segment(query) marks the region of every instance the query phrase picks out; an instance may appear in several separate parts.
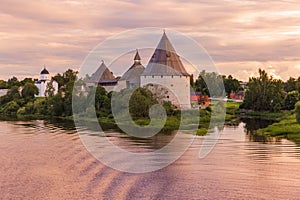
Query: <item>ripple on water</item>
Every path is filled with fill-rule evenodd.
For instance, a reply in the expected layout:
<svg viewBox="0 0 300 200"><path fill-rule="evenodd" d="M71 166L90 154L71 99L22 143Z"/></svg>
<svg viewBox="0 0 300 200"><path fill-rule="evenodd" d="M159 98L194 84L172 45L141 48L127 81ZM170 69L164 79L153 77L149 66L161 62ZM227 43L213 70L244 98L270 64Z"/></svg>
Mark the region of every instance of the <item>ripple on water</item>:
<svg viewBox="0 0 300 200"><path fill-rule="evenodd" d="M42 199L46 197L50 199L174 199L197 199L201 198L210 199L259 199L297 199L300 195L300 175L299 171L300 163L300 147L287 140L265 143L251 141L248 135L244 133L243 124L235 128L225 127L216 146L206 158L198 159L199 151L203 142L203 137L197 137L192 145L181 158L171 165L155 172L140 174L131 174L117 171L105 166L89 154L73 128L64 128L62 123L52 123L38 120L26 122L0 122L0 199ZM161 135L151 139L142 139L132 138L122 133L110 131L106 133L110 140L124 149L139 152L148 152L160 148L168 143L173 136L167 135ZM114 156L111 162L127 162L125 157ZM99 133L86 130L82 127L90 137L100 137ZM164 161L156 157L156 163Z"/></svg>

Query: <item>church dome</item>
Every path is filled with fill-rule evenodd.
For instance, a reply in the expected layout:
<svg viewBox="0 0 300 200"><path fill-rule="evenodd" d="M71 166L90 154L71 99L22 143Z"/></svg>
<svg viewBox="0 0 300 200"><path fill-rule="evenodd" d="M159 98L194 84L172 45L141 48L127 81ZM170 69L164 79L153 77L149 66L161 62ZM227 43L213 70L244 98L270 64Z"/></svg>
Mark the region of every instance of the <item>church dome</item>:
<svg viewBox="0 0 300 200"><path fill-rule="evenodd" d="M49 74L48 70L45 68L41 71L40 75L41 74Z"/></svg>

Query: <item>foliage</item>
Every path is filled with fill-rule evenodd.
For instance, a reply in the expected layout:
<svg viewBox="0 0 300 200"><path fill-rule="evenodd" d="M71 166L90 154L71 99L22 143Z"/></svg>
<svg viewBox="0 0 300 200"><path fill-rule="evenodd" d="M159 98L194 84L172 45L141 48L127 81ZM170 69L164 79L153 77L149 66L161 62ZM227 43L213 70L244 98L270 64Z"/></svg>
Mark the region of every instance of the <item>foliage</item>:
<svg viewBox="0 0 300 200"><path fill-rule="evenodd" d="M245 94L245 98L244 100L243 107L247 109L251 109L257 111L274 111L276 105L277 108L282 106L283 105L284 95L283 84L281 80L274 79L271 77L269 77L267 73L263 70L259 69L259 77L253 77L249 79L248 88L248 89Z"/></svg>
<svg viewBox="0 0 300 200"><path fill-rule="evenodd" d="M21 107L17 104L18 103L14 101L10 101L1 108L0 109L0 113L8 115L12 115L16 114L18 110Z"/></svg>
<svg viewBox="0 0 300 200"><path fill-rule="evenodd" d="M17 86L13 86L12 88L8 90L7 94L1 97L0 98L0 105L3 105L11 101L16 101L16 102L20 100L21 96L19 91L19 87Z"/></svg>
<svg viewBox="0 0 300 200"><path fill-rule="evenodd" d="M295 118L295 115L286 115L285 118L280 121L281 122L274 123L263 129L259 129L258 132L259 134L263 134L263 135L289 139L297 143L298 144L300 144L300 125L298 121L298 124ZM299 102L299 106L300 108L300 104Z"/></svg>
<svg viewBox="0 0 300 200"><path fill-rule="evenodd" d="M285 98L284 103L284 104L283 108L289 110L293 110L295 107L296 102L299 100L299 92L297 91L291 91L290 93L289 91Z"/></svg>
<svg viewBox="0 0 300 200"><path fill-rule="evenodd" d="M229 97L230 93L235 93L242 89L240 84L238 80L234 78L230 75L228 77L224 76L223 77L224 86L226 94L227 94Z"/></svg>
<svg viewBox="0 0 300 200"><path fill-rule="evenodd" d="M223 80L222 76L214 72L209 73L204 70L201 72L200 73L198 78L195 82L195 91L197 92L201 92L202 95L206 95L219 97L224 95L224 87Z"/></svg>
<svg viewBox="0 0 300 200"><path fill-rule="evenodd" d="M72 89L74 84L74 83L76 79L76 77L78 73L77 71L73 71L72 69L68 69L67 71L62 74L62 75L58 73L58 74L53 77L52 79L56 81L58 84L59 89L61 89L63 87L68 87L72 86Z"/></svg>
<svg viewBox="0 0 300 200"><path fill-rule="evenodd" d="M24 98L28 101L34 98L39 92L38 88L32 83L31 82L27 82L24 86L21 92L23 98Z"/></svg>
<svg viewBox="0 0 300 200"><path fill-rule="evenodd" d="M63 116L72 116L72 97L73 87L76 77L77 72L69 69L62 75L57 75L60 79L61 86L58 93L54 96L54 88L47 85L47 98L35 98L35 95L38 94L38 88L34 84L32 78L26 78L20 82L14 77L8 80L7 83L9 89L6 95L0 97L0 112L3 114L35 115ZM19 86L23 84L23 88L20 96ZM77 98L82 98L78 96Z"/></svg>
<svg viewBox="0 0 300 200"><path fill-rule="evenodd" d="M219 75L218 74L214 72L210 72L210 73L203 70L200 74L194 85L196 91L199 92L204 95L215 96L223 96L225 91L228 96L232 92L237 92L242 89L238 80L234 78L230 75L228 77ZM209 86L210 88L207 87Z"/></svg>
<svg viewBox="0 0 300 200"><path fill-rule="evenodd" d="M59 93L53 96L53 97L48 99L47 102L47 111L48 115L53 116L68 116L65 112L65 105L64 98L61 93Z"/></svg>
<svg viewBox="0 0 300 200"><path fill-rule="evenodd" d="M287 82L284 83L284 90L287 92L289 92L297 90L297 80L294 78L290 77L287 81Z"/></svg>
<svg viewBox="0 0 300 200"><path fill-rule="evenodd" d="M163 105L163 106L165 110L167 115L170 116L175 115L176 114L175 107L170 101L166 101L168 102L164 102Z"/></svg>
<svg viewBox="0 0 300 200"><path fill-rule="evenodd" d="M7 84L8 84L8 88L11 88L17 86L15 87L19 87L20 85L20 84L17 78L15 77L11 77L13 78L8 79Z"/></svg>
<svg viewBox="0 0 300 200"><path fill-rule="evenodd" d="M27 83L31 83L34 84L34 80L31 78L24 78L22 81L21 80L19 85L23 86Z"/></svg>
<svg viewBox="0 0 300 200"><path fill-rule="evenodd" d="M206 135L208 131L207 128L199 128L196 133L197 136L202 136Z"/></svg>
<svg viewBox="0 0 300 200"><path fill-rule="evenodd" d="M298 101L295 105L295 110L296 120L299 125L300 123L300 101Z"/></svg>
<svg viewBox="0 0 300 200"><path fill-rule="evenodd" d="M149 118L149 110L152 105L157 104L157 102L154 98L152 93L148 90L144 88L139 88L135 90L132 95L129 102L129 111L133 119L142 118Z"/></svg>
<svg viewBox="0 0 300 200"><path fill-rule="evenodd" d="M8 87L8 83L6 81L2 80L0 80L0 89L7 89Z"/></svg>
<svg viewBox="0 0 300 200"><path fill-rule="evenodd" d="M84 103L81 101L85 101L87 102L86 107L87 105L86 111L96 110L97 116L100 117L109 116L107 115L111 114L111 97L112 93L107 93L107 91L101 86L99 86L95 88L90 90L87 96L86 100L85 100L83 95L79 95L79 97L77 97L82 99L77 102L82 102L80 106L85 107ZM94 103L94 105L91 104Z"/></svg>
<svg viewBox="0 0 300 200"><path fill-rule="evenodd" d="M55 89L52 82L48 82L46 86L45 94L47 94L44 96L49 97L53 97L55 92Z"/></svg>
<svg viewBox="0 0 300 200"><path fill-rule="evenodd" d="M280 121L282 119L287 115L290 115L290 112L282 112L284 111L279 112L263 111L253 111L244 113L245 115L246 116L252 118L252 117L266 120Z"/></svg>

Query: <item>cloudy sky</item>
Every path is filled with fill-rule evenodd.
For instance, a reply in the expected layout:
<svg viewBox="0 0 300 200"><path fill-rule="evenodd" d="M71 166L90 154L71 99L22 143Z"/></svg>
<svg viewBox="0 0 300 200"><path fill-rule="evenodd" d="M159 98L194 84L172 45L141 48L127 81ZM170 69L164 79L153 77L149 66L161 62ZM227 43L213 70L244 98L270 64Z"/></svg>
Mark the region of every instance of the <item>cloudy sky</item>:
<svg viewBox="0 0 300 200"><path fill-rule="evenodd" d="M263 68L275 77L285 79L291 76L296 77L300 76L300 0L221 0L216 1L206 0L168 0L160 1L138 0L34 0L1 0L0 13L0 79L6 79L12 76L16 76L20 78L37 75L45 64L51 73L64 72L67 68L78 69L86 56L97 44L109 37L129 29L147 27L161 27L178 31L193 38L207 50L220 72L226 75L230 74L242 80L247 80L249 76L257 75L258 68Z"/></svg>

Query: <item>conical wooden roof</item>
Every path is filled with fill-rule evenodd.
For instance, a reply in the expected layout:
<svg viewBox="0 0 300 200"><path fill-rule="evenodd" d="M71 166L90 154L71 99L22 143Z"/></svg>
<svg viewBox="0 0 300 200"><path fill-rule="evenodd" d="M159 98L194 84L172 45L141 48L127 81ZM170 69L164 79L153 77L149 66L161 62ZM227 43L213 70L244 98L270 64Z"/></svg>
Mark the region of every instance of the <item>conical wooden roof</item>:
<svg viewBox="0 0 300 200"><path fill-rule="evenodd" d="M147 66L142 75L145 76L152 76L150 75L158 76L162 75L169 76L175 75L176 76L182 75L185 76L189 76L182 63L179 56L176 53L174 48L168 38L165 32L164 32L162 37L149 62Z"/></svg>
<svg viewBox="0 0 300 200"><path fill-rule="evenodd" d="M139 79L142 73L144 72L145 68L141 63L141 59L137 50L135 57L134 58L134 63L123 75L120 79L120 80L124 80Z"/></svg>
<svg viewBox="0 0 300 200"><path fill-rule="evenodd" d="M140 56L138 52L138 50L136 50L136 54L134 58L134 60L139 60L140 61L141 60Z"/></svg>
<svg viewBox="0 0 300 200"><path fill-rule="evenodd" d="M96 72L92 74L90 81L91 82L95 83L99 83L105 81L111 81L116 79L112 72L110 71L104 63L103 60L101 64L99 67Z"/></svg>

